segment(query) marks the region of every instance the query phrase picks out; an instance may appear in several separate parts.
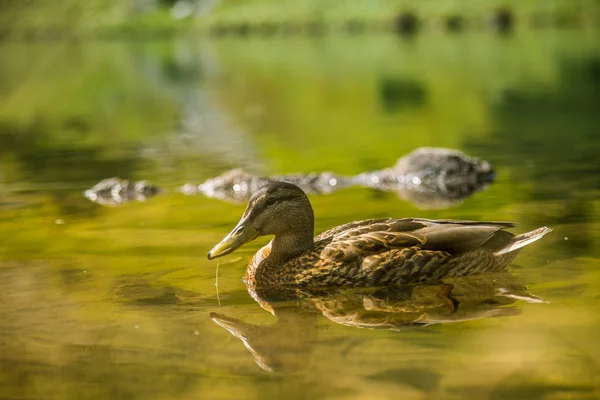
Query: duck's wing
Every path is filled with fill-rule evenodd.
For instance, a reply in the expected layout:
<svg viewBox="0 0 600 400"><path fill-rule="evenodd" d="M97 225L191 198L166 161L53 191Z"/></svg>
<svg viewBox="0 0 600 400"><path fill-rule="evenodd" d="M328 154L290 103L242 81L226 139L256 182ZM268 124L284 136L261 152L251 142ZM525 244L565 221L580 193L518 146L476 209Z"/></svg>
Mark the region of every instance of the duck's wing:
<svg viewBox="0 0 600 400"><path fill-rule="evenodd" d="M515 225L508 222L482 222L451 220L434 220L411 218L399 219L371 220L354 222L335 228L320 235L317 239L326 239L329 243L323 247L319 258L337 262L350 262L363 258L396 250L411 248L425 251L441 252L456 255L481 248L485 248L494 251L503 247L514 235L503 230Z"/></svg>
<svg viewBox="0 0 600 400"><path fill-rule="evenodd" d="M321 241L325 241L333 238L338 235L357 230L360 230L361 228L369 230L373 228L373 229L380 224L385 224L394 219L388 218L386 219L372 219L357 221L350 222L330 229L324 232L315 237L315 242ZM417 225L418 227L422 225Z"/></svg>
<svg viewBox="0 0 600 400"><path fill-rule="evenodd" d="M398 249L424 245L426 239L421 235L414 235L412 232L425 226L408 219L385 219L383 220L371 220L359 221L340 226L324 233L317 238L328 242L321 251L320 258L331 261L348 263L371 255L381 253L394 248Z"/></svg>
<svg viewBox="0 0 600 400"><path fill-rule="evenodd" d="M415 219L425 226L415 232L426 237L426 243L421 247L425 250L443 251L455 255L479 249L485 249L493 252L504 247L515 236L511 233L504 230L515 226L515 224L510 222L484 222L453 220L437 220Z"/></svg>

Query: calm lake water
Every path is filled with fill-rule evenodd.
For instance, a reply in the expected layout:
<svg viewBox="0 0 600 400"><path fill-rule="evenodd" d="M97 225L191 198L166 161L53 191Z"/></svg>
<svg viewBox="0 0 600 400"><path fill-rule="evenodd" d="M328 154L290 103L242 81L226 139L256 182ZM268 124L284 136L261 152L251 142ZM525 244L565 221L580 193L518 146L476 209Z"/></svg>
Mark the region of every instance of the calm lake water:
<svg viewBox="0 0 600 400"><path fill-rule="evenodd" d="M70 399L389 398L592 399L600 397L600 53L598 30L565 30L518 31L509 36L475 31L451 36L432 32L407 40L389 35L350 37L295 38L147 41L2 42L0 51L0 399ZM275 307L273 316L250 297L241 279L250 256L269 239L261 238L219 261L207 261L206 252L234 226L246 206L176 192L186 182L198 183L234 167L261 174L328 171L349 175L392 166L397 158L420 146L448 146L490 161L497 170L496 183L463 202L444 209L420 207L392 194L356 187L310 198L315 210L317 233L352 220L389 216L515 221L520 233L546 224L555 231L522 252L505 275L456 282L456 297L463 305L452 315L428 287L400 293L353 293ZM135 180L146 179L170 191L143 202L107 208L85 199L82 193L99 180L114 176ZM223 325L245 339L248 348Z"/></svg>

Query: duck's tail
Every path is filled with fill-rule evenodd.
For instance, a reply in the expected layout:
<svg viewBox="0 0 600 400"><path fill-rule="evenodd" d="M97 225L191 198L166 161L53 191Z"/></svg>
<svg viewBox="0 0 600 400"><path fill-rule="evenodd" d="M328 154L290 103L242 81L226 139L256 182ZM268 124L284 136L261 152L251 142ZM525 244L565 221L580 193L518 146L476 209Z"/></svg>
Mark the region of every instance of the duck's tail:
<svg viewBox="0 0 600 400"><path fill-rule="evenodd" d="M512 238L505 246L494 253L496 255L500 255L512 252L532 243L542 238L546 234L552 231L552 229L548 227L542 227L532 231L518 235Z"/></svg>

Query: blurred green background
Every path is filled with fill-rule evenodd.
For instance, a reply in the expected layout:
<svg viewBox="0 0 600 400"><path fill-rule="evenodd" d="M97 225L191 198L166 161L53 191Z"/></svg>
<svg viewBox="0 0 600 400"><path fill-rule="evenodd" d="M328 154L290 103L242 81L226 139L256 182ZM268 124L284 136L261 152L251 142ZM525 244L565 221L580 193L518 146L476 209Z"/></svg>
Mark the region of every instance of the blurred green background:
<svg viewBox="0 0 600 400"><path fill-rule="evenodd" d="M255 32L266 34L282 31L320 32L324 30L341 31L383 30L393 27L399 16L405 13L414 14L420 23L436 28L448 25L451 29L463 24L475 27L493 25L500 20L499 13L508 14L522 26L566 26L597 25L600 16L598 0L525 0L521 1L511 0L429 0L418 2L406 0L381 0L365 1L343 0L285 0L279 1L265 0L38 0L1 0L0 5L0 24L2 34L23 35L28 38L100 33L125 34L137 33L148 36L182 30L219 31L231 30L241 33Z"/></svg>
<svg viewBox="0 0 600 400"><path fill-rule="evenodd" d="M76 399L185 398L393 398L485 398L592 399L600 396L600 348L598 344L600 292L600 147L598 110L600 77L598 1L426 1L280 1L0 1L0 397ZM264 324L275 320L249 297L241 280L248 259L267 239L258 240L220 262L217 299L214 263L204 255L236 222L245 207L176 192L184 182L199 182L238 166L261 175L329 170L346 175L392 166L398 158L419 146L446 146L491 161L499 175L494 185L453 208L423 211L392 194L356 188L312 198L318 232L348 221L382 216L508 220L519 223L518 232L548 224L555 232L524 251L510 271L548 304L517 303L522 315L433 326L399 333L351 329L320 318L319 339L305 372L289 378L260 371L243 345L208 319L211 310ZM147 179L170 191L148 201L109 208L87 201L82 191L111 175L133 180ZM460 17L459 29L449 28L450 17Z"/></svg>

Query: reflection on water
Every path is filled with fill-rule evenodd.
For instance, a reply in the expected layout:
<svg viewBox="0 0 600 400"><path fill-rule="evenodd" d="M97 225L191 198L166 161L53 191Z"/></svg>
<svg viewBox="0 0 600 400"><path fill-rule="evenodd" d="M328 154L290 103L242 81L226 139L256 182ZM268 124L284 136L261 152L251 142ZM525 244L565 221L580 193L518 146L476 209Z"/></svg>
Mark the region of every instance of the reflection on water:
<svg viewBox="0 0 600 400"><path fill-rule="evenodd" d="M265 310L272 312L278 318L274 324L263 326L255 325L217 313L209 314L212 320L242 341L260 367L270 372L295 373L307 367L311 353L317 342L319 328L316 322L316 314L320 313L333 322L351 327L393 331L442 323L466 321L484 318L520 315L520 309L506 306L516 303L517 299L537 303L544 301L528 292L525 287L509 273L488 275L449 279L442 284L434 285L400 286L372 289L310 292L305 290L295 293L296 301L280 302L269 302L255 293L250 293Z"/></svg>
<svg viewBox="0 0 600 400"><path fill-rule="evenodd" d="M115 399L146 398L428 398L594 398L600 396L599 291L600 286L598 153L599 55L596 29L531 31L520 29L505 37L472 31L449 37L430 31L409 41L386 35L354 37L187 40L140 42L0 43L0 80L0 398ZM289 309L307 311L298 320L308 332L291 332L273 357L268 344L251 344L264 365L299 371L291 376L265 373L238 341L209 319L210 315L260 329L274 320L250 298L241 279L249 258L264 242L259 241L220 263L206 261L206 252L236 223L243 206L173 192L186 182L201 182L238 167L258 177L329 170L346 177L390 167L398 157L422 146L454 148L489 161L498 173L494 184L450 209L419 209L387 192L353 187L324 196L311 196L319 232L348 221L389 216L514 221L525 230L551 225L555 233L522 254L510 270L518 281L488 302L461 297L458 284L451 294L460 303L454 314L435 288L406 293L309 298ZM167 190L158 197L121 207L102 207L82 197L83 190L112 175L134 182L146 179ZM354 329L352 322L372 324L385 313L395 315L390 324L431 324L422 329L386 330ZM531 303L522 285L548 303ZM262 337L281 337L278 323ZM506 318L482 318L498 313L512 314ZM454 317L461 323L443 324Z"/></svg>

